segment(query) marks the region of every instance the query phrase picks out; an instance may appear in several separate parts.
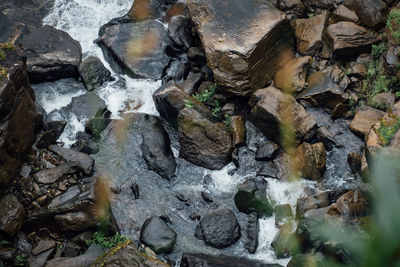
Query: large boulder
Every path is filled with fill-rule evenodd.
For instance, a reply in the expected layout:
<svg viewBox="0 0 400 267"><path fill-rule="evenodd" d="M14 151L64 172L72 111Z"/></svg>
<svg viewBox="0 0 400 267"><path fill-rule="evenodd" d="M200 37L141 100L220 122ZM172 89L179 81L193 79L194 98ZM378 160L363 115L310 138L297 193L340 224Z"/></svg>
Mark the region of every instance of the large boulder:
<svg viewBox="0 0 400 267"><path fill-rule="evenodd" d="M86 229L94 226L95 222L91 216L85 212L81 211L77 211L79 212L72 212L60 215L56 215L54 218L58 225L60 230L64 232L80 232L86 230Z"/></svg>
<svg viewBox="0 0 400 267"><path fill-rule="evenodd" d="M0 61L0 66L6 73L8 77L4 77L0 74L0 163L0 194L5 190L12 180L16 177L18 170L32 145L34 141L35 133L35 127L41 119L38 115L34 101L35 97L26 72L26 57L19 48L12 46L5 54L5 59Z"/></svg>
<svg viewBox="0 0 400 267"><path fill-rule="evenodd" d="M140 242L152 249L156 254L163 253L169 253L173 251L176 240L177 234L168 224L158 217L149 217L144 223L141 230L140 237Z"/></svg>
<svg viewBox="0 0 400 267"><path fill-rule="evenodd" d="M100 29L98 42L102 49L105 56L113 69L121 73L125 73L133 77L157 79L161 79L165 68L170 64L170 59L166 52L166 48L172 44L165 28L161 23L155 20L148 20L139 22L133 22L115 23L111 22L105 25Z"/></svg>
<svg viewBox="0 0 400 267"><path fill-rule="evenodd" d="M250 179L245 182L239 186L238 191L235 195L234 199L236 207L242 212L247 214L256 213L260 217L271 216L273 212L273 208L270 200L267 194L267 185L266 181L262 179L258 180L254 179Z"/></svg>
<svg viewBox="0 0 400 267"><path fill-rule="evenodd" d="M78 67L81 62L82 54L82 50L80 44L67 33L63 31L54 28L47 25L42 27L33 29L29 34L24 37L21 43L27 54L27 69L31 83L38 83L46 81L54 81L62 78L75 77L79 77Z"/></svg>
<svg viewBox="0 0 400 267"><path fill-rule="evenodd" d="M354 10L360 19L361 22L366 26L374 28L378 28L383 25L385 21L386 11L387 7L384 1L380 0L346 0L344 4L350 8L350 9Z"/></svg>
<svg viewBox="0 0 400 267"><path fill-rule="evenodd" d="M296 153L295 163L294 163L296 171L300 172L299 173L300 177L306 178L314 180L318 180L321 179L326 168L326 152L323 143L310 144L305 142L298 147Z"/></svg>
<svg viewBox="0 0 400 267"><path fill-rule="evenodd" d="M51 10L54 5L55 0L37 0L33 1L0 1L0 13L3 12L9 19L13 21L35 26L40 27L42 26L43 20L46 16Z"/></svg>
<svg viewBox="0 0 400 267"><path fill-rule="evenodd" d="M211 169L220 169L230 162L233 148L231 135L222 127L219 125L210 121L195 110L190 108L185 108L179 113L178 120L178 130L180 147L179 156L192 163L201 166Z"/></svg>
<svg viewBox="0 0 400 267"><path fill-rule="evenodd" d="M199 224L197 225L195 233L196 238L204 240L206 244L214 247L219 249L231 246L240 238L240 226L237 221L236 217L232 211L228 209L219 209L221 210L214 211L207 214L202 217Z"/></svg>
<svg viewBox="0 0 400 267"><path fill-rule="evenodd" d="M92 158L88 155L84 153L80 152L67 148L62 147L55 145L51 145L48 149L57 154L61 157L67 161L71 161L76 162L76 165L80 167L85 174L89 175L92 173L94 162L93 158Z"/></svg>
<svg viewBox="0 0 400 267"><path fill-rule="evenodd" d="M354 56L363 53L367 53L370 49L372 44L377 40L375 36L371 34L368 30L358 25L353 22L342 21L328 26L326 32L326 36L329 45L332 51L337 54L343 56Z"/></svg>
<svg viewBox="0 0 400 267"><path fill-rule="evenodd" d="M196 26L206 53L208 64L213 71L217 83L236 95L247 95L252 89L263 87L273 75L279 64L279 54L286 49L291 41L292 32L288 22L284 19L284 15L268 1L246 0L233 0L224 2L217 0L191 0L186 2L191 16Z"/></svg>
<svg viewBox="0 0 400 267"><path fill-rule="evenodd" d="M194 98L183 90L178 87L172 80L159 88L153 95L153 99L155 103L157 109L161 116L174 126L177 127L177 118L181 110L183 110L186 106L190 106L197 111L203 116L207 118L212 118L211 111L201 102Z"/></svg>
<svg viewBox="0 0 400 267"><path fill-rule="evenodd" d="M0 43L6 43L19 44L24 35L26 35L29 31L27 26L21 23L16 23L12 21L5 15L1 12L1 4L3 3L0 3Z"/></svg>
<svg viewBox="0 0 400 267"><path fill-rule="evenodd" d="M299 52L303 55L310 55L312 56L322 49L323 42L322 40L323 34L327 20L328 14L324 13L315 16L311 18L303 19L296 19L294 24L295 30L295 34L297 42L297 48Z"/></svg>
<svg viewBox="0 0 400 267"><path fill-rule="evenodd" d="M14 236L22 226L22 223L25 217L25 209L14 194L9 194L4 196L0 200L0 230L6 233L11 236Z"/></svg>
<svg viewBox="0 0 400 267"><path fill-rule="evenodd" d="M283 93L279 90L273 87L267 87L269 88L260 89L255 92L250 101L254 106L250 113L250 120L259 128L262 133L272 140L281 144L283 135L280 129L283 124L289 124L293 126L294 134L298 142L301 142L301 140L310 138L312 136L316 126L316 122L314 118L306 112L304 108L299 104L296 101L292 96Z"/></svg>

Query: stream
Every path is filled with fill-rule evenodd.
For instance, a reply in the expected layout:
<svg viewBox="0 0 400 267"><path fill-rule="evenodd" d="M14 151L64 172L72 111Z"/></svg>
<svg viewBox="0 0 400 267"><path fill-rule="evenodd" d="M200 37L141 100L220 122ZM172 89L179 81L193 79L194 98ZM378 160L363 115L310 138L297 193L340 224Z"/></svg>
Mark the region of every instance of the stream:
<svg viewBox="0 0 400 267"><path fill-rule="evenodd" d="M149 215L166 215L172 223L171 225L178 234L177 244L173 253L168 256L172 260L178 260L183 252L198 252L216 255L220 254L242 256L267 262L286 265L289 259L276 259L271 243L278 232L274 216L260 219L259 246L255 254L249 254L243 247L243 238L229 248L218 250L204 245L203 241L197 240L194 236L194 231L198 221L191 220L189 215L202 214L217 208L228 208L233 210L243 228L248 216L238 212L233 201L238 185L251 177L255 177L261 163L256 161L254 157L257 145L266 141L265 137L251 124L247 122L247 146L239 150L239 169L232 162L221 170L213 171L194 165L178 157L179 145L176 134L173 130L167 128L177 165L176 177L171 182L161 178L155 172L148 170L140 152L140 137L135 127L130 127L123 133L123 137L115 135L111 132L105 132L105 141L100 143L100 152L95 155L97 173L108 178L114 199L112 209L122 234L137 240L138 236L137 230ZM102 51L93 41L97 39L100 27L112 19L123 15L131 8L132 0L56 0L54 8L42 22L67 32L82 45L83 58L97 56L111 72L115 80L107 83L96 91L97 96L104 101L107 107L112 113L112 119L123 120L135 113L143 113L158 116L152 96L161 84L159 80L133 79L125 75L115 74L104 58ZM268 178L268 194L275 204L290 204L295 211L297 198L305 195L305 191L319 192L328 189L349 188L356 184L346 161L348 152L361 150L362 142L349 131L347 124L343 119L332 122L329 115L321 109L308 110L317 120L318 124L326 126L341 144L327 153L327 170L322 184L307 180L288 182ZM86 113L79 110L87 107L68 108L75 98L88 94L82 83L72 79L64 79L59 81L32 85L37 96L37 101L46 111L52 119L67 121L67 126L59 140L66 146L71 146L76 140L76 134L80 131L84 131L84 124L89 118ZM140 198L134 201L130 187L135 182L140 188ZM211 204L203 201L201 195L202 190L208 192L215 200ZM181 202L175 197L182 193L188 200L188 205Z"/></svg>

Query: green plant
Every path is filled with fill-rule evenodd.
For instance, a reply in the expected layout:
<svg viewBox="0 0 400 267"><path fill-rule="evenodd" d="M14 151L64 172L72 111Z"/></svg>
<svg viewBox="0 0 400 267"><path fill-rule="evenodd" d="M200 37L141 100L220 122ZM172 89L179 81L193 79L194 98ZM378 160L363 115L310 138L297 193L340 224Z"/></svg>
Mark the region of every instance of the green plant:
<svg viewBox="0 0 400 267"><path fill-rule="evenodd" d="M392 36L397 43L400 43L400 9L395 8L393 9L392 9L388 16L386 24L386 26L390 32Z"/></svg>
<svg viewBox="0 0 400 267"><path fill-rule="evenodd" d="M215 95L216 91L216 85L214 84L209 88L200 93L193 95L194 98L203 103L205 103L209 101Z"/></svg>
<svg viewBox="0 0 400 267"><path fill-rule="evenodd" d="M24 254L19 254L15 256L14 261L14 265L17 266L25 266L26 259L26 255Z"/></svg>
<svg viewBox="0 0 400 267"><path fill-rule="evenodd" d="M91 240L86 240L86 244L89 246L94 244L105 248L111 248L119 244L128 240L127 237L123 236L118 233L111 237L106 236L104 233L100 232L95 232Z"/></svg>
<svg viewBox="0 0 400 267"><path fill-rule="evenodd" d="M0 66L0 80L4 79L2 78L7 78L7 71L4 67Z"/></svg>
<svg viewBox="0 0 400 267"><path fill-rule="evenodd" d="M371 55L376 59L380 57L382 54L387 48L387 44L384 42L382 42L376 45L372 45Z"/></svg>
<svg viewBox="0 0 400 267"><path fill-rule="evenodd" d="M229 129L231 120L231 115L229 114L224 114L224 118L223 122L226 128Z"/></svg>
<svg viewBox="0 0 400 267"><path fill-rule="evenodd" d="M6 52L9 51L13 51L15 48L13 44L9 43L0 43L0 60L4 60L6 55Z"/></svg>
<svg viewBox="0 0 400 267"><path fill-rule="evenodd" d="M194 107L193 102L189 99L185 99L184 102L186 108L193 108Z"/></svg>
<svg viewBox="0 0 400 267"><path fill-rule="evenodd" d="M212 109L212 113L213 117L219 118L218 117L220 116L221 110L222 109L218 100L216 98L214 101L214 108Z"/></svg>
<svg viewBox="0 0 400 267"><path fill-rule="evenodd" d="M394 118L394 121L392 120L389 121L384 119L384 118L380 120L380 126L376 131L376 132L380 138L384 146L388 145L392 139L394 135L400 128L400 118L396 117L398 118Z"/></svg>
<svg viewBox="0 0 400 267"><path fill-rule="evenodd" d="M6 245L10 244L9 243L8 241L4 240L0 240L0 247Z"/></svg>

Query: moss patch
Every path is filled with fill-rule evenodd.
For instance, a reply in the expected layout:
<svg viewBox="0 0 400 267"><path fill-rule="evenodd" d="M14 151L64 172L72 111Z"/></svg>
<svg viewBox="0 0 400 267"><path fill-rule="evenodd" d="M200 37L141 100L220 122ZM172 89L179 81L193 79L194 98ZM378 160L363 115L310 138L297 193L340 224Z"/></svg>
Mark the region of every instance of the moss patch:
<svg viewBox="0 0 400 267"><path fill-rule="evenodd" d="M393 137L400 128L400 118L398 117L397 117L393 119L395 120L385 120L384 118L380 120L380 126L376 131L383 145L386 146L389 144Z"/></svg>

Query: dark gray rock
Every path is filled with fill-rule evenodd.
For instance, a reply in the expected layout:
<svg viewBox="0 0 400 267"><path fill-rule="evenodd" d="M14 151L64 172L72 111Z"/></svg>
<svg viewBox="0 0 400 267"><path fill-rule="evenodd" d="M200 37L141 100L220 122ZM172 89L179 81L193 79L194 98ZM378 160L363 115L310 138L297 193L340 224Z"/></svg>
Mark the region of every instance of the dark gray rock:
<svg viewBox="0 0 400 267"><path fill-rule="evenodd" d="M71 174L76 172L80 169L78 166L77 162L73 161L68 162L60 165L54 168L53 168L42 170L34 174L35 181L40 184L51 184L57 181L62 177L68 174Z"/></svg>
<svg viewBox="0 0 400 267"><path fill-rule="evenodd" d="M203 76L205 76L201 73L193 73L195 74L190 74L187 78L182 84L182 87L185 92L191 95L197 92L197 91L203 80Z"/></svg>
<svg viewBox="0 0 400 267"><path fill-rule="evenodd" d="M8 235L13 236L16 234L21 227L24 219L25 219L25 210L14 194L10 194L3 196L0 200L0 230L6 232Z"/></svg>
<svg viewBox="0 0 400 267"><path fill-rule="evenodd" d="M32 255L36 256L41 253L55 247L56 246L56 242L52 240L40 240L38 244L32 251Z"/></svg>
<svg viewBox="0 0 400 267"><path fill-rule="evenodd" d="M168 34L170 37L178 47L181 47L187 49L193 45L194 41L193 42L192 29L192 22L189 16L179 15L175 16L173 16L168 24Z"/></svg>
<svg viewBox="0 0 400 267"><path fill-rule="evenodd" d="M357 15L360 19L361 23L369 27L375 28L379 28L384 24L386 13L387 5L381 0L346 0L345 5L349 7L351 10L355 11Z"/></svg>
<svg viewBox="0 0 400 267"><path fill-rule="evenodd" d="M181 261L181 267L197 267L201 266L207 267L205 266L216 267L231 267L233 262L235 267L250 267L248 266L257 267L282 267L281 265L275 264L270 264L258 261L250 260L245 258L226 256L221 255L215 256L207 255L203 254L183 253Z"/></svg>
<svg viewBox="0 0 400 267"><path fill-rule="evenodd" d="M31 253L32 249L32 245L29 241L26 235L21 231L19 231L16 235L14 241L14 247L21 251L23 253L27 255L28 255Z"/></svg>
<svg viewBox="0 0 400 267"><path fill-rule="evenodd" d="M88 250L83 254L79 256L70 258L68 257L58 257L50 260L46 262L46 267L51 267L56 266L60 267L81 266L90 266L95 263L98 258L104 253L104 249L100 247L96 246L90 246Z"/></svg>
<svg viewBox="0 0 400 267"><path fill-rule="evenodd" d="M214 247L219 249L231 246L240 238L240 226L237 221L236 217L232 211L228 209L222 209L213 211L203 216L200 221L196 228L195 234L196 238L204 240L206 244Z"/></svg>
<svg viewBox="0 0 400 267"><path fill-rule="evenodd" d="M257 213L253 213L249 215L248 216L248 220L245 226L245 235L244 233L245 239L244 248L248 250L250 254L251 253L255 253L257 249L258 245L259 227L259 222Z"/></svg>
<svg viewBox="0 0 400 267"><path fill-rule="evenodd" d="M279 152L279 146L276 144L272 142L267 142L262 144L258 147L258 148L255 156L256 160L263 161L268 161L273 160L278 156Z"/></svg>
<svg viewBox="0 0 400 267"><path fill-rule="evenodd" d="M105 56L113 69L118 72L125 73L133 77L149 78L156 79L161 79L165 68L169 65L170 59L165 52L168 46L173 45L164 26L159 22L155 20L145 20L147 21L120 23L110 23L103 26L99 33L99 38L98 42L102 48Z"/></svg>
<svg viewBox="0 0 400 267"><path fill-rule="evenodd" d="M48 149L57 154L64 159L68 161L76 162L77 166L78 166L83 170L85 174L90 175L92 171L94 163L94 161L89 155L76 151L66 148L54 145L51 145Z"/></svg>
<svg viewBox="0 0 400 267"><path fill-rule="evenodd" d="M56 215L54 218L58 225L60 230L64 232L78 232L83 231L95 225L95 222L92 217L88 214L84 212L80 211L76 212L73 212L60 215Z"/></svg>
<svg viewBox="0 0 400 267"><path fill-rule="evenodd" d="M257 213L259 217L272 216L273 208L269 199L267 195L267 182L262 179L250 179L245 182L239 186L238 191L235 195L234 200L235 204L239 211L249 214L253 213L253 212Z"/></svg>
<svg viewBox="0 0 400 267"><path fill-rule="evenodd" d="M175 231L162 220L158 217L151 217L145 221L142 227L140 237L140 241L151 249L156 253L169 253L173 251L176 240L177 235Z"/></svg>
<svg viewBox="0 0 400 267"><path fill-rule="evenodd" d="M36 146L39 148L46 148L50 145L55 144L57 140L64 130L65 126L66 128L67 122L65 121L50 121L45 123L45 131L40 134L37 138Z"/></svg>
<svg viewBox="0 0 400 267"><path fill-rule="evenodd" d="M187 55L189 62L194 65L198 67L199 67L203 66L207 64L207 60L204 51L197 47L190 47L188 50Z"/></svg>
<svg viewBox="0 0 400 267"><path fill-rule="evenodd" d="M31 83L37 83L47 81L54 81L62 78L77 77L79 76L78 67L81 62L82 52L80 44L72 38L69 34L65 32L46 25L42 27L34 29L27 35L23 38L22 43L23 48L26 52L27 56L27 70Z"/></svg>
<svg viewBox="0 0 400 267"><path fill-rule="evenodd" d="M103 64L99 58L92 56L90 56L83 61L79 66L79 72L87 89L90 91L93 91L106 82L111 80L111 73Z"/></svg>

